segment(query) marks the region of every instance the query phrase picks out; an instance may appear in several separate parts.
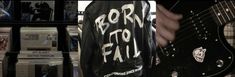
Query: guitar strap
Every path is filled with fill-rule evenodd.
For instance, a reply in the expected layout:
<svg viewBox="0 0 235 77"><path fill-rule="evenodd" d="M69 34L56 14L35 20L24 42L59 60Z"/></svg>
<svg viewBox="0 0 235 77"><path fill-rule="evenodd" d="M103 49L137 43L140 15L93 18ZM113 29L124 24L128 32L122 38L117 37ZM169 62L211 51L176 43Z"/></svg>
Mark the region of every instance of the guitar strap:
<svg viewBox="0 0 235 77"><path fill-rule="evenodd" d="M173 6L170 7L172 8L168 9L171 11L173 9L179 4L180 0L177 0L176 4L175 2Z"/></svg>

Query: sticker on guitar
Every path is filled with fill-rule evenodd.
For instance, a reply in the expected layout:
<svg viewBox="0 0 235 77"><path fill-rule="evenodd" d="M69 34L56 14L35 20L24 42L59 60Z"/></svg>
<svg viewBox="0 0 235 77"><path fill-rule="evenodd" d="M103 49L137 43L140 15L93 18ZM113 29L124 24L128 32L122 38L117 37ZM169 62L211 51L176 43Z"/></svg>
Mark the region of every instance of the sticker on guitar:
<svg viewBox="0 0 235 77"><path fill-rule="evenodd" d="M192 53L193 53L193 56L196 61L200 63L202 63L204 60L206 52L206 49L204 49L201 47L194 49Z"/></svg>

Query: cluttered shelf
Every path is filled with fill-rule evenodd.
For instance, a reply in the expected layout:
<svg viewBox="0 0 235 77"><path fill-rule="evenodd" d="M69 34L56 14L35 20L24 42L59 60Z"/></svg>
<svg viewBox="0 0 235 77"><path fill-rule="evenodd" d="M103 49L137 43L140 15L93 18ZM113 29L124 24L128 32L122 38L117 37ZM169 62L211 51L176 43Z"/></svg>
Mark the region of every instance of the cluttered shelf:
<svg viewBox="0 0 235 77"><path fill-rule="evenodd" d="M40 76L40 77L44 76L53 77L78 77L79 73L78 66L78 43L80 37L78 27L78 13L77 9L78 5L76 0L4 0L0 1L0 5L5 7L1 7L0 14L0 77L36 77Z"/></svg>
<svg viewBox="0 0 235 77"><path fill-rule="evenodd" d="M17 21L9 22L1 22L0 20L0 24L1 26L0 27L18 27L16 26L21 27L27 26L36 27L59 27L64 26L65 27L69 25L77 25L80 23L74 22L59 22L61 21L57 22L18 22L20 21L16 22Z"/></svg>

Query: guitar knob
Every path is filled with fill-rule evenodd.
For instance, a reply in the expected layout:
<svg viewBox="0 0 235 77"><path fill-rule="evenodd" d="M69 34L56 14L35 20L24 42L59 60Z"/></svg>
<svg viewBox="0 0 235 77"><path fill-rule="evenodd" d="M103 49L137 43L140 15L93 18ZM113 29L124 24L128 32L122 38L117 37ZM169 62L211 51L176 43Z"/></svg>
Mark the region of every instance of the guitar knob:
<svg viewBox="0 0 235 77"><path fill-rule="evenodd" d="M171 77L178 77L178 72L177 71L173 71L171 75Z"/></svg>
<svg viewBox="0 0 235 77"><path fill-rule="evenodd" d="M204 76L206 73L203 72L202 75Z"/></svg>
<svg viewBox="0 0 235 77"><path fill-rule="evenodd" d="M216 61L217 67L221 68L222 66L223 68L224 62L224 61L219 59L219 60Z"/></svg>

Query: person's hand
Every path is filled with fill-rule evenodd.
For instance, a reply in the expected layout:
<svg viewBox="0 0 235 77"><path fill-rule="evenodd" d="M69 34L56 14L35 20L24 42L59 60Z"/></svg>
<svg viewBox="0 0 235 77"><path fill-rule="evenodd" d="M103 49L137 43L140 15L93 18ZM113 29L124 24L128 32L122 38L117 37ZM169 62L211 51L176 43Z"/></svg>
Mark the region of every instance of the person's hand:
<svg viewBox="0 0 235 77"><path fill-rule="evenodd" d="M179 22L178 22L182 17L182 15L175 14L171 12L166 9L161 5L157 4L156 17L156 40L158 45L163 46L167 45L169 41L173 41L175 38L175 33L179 28Z"/></svg>

